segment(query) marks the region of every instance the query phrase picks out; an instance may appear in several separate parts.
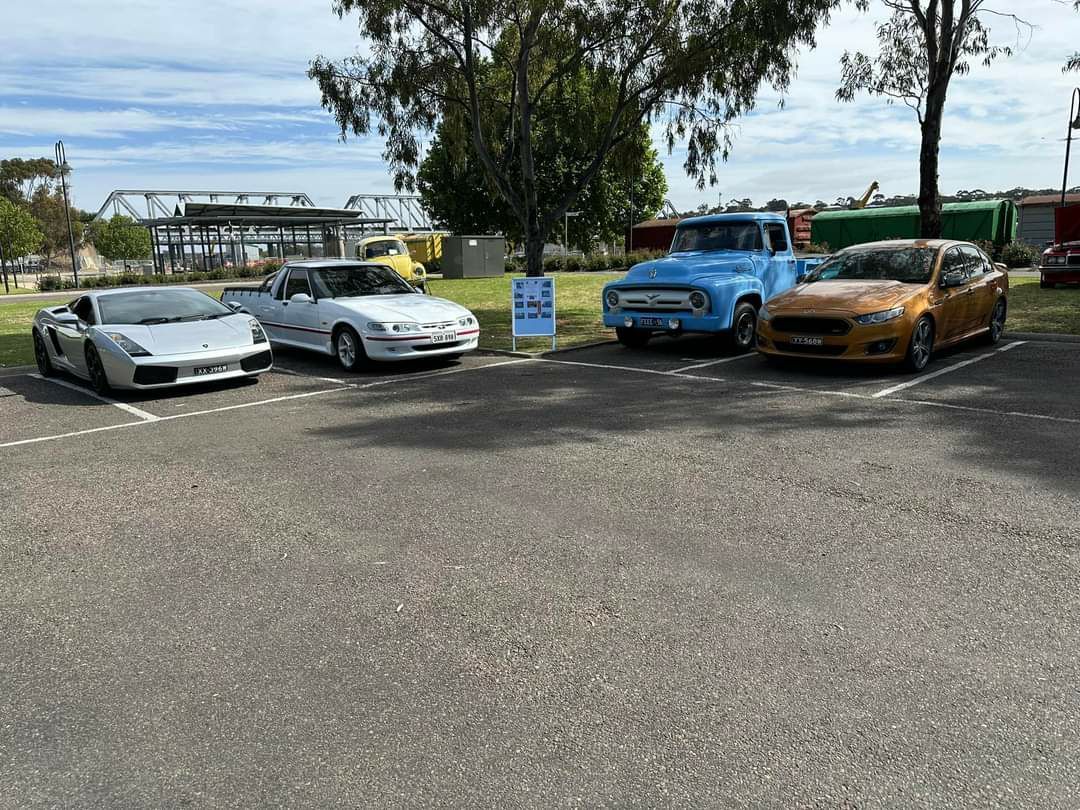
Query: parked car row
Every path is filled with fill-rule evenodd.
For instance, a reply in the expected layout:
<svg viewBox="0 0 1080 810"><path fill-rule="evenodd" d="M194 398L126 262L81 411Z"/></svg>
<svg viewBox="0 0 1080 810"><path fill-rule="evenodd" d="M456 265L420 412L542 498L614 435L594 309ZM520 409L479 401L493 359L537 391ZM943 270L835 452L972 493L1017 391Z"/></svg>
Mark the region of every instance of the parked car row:
<svg viewBox="0 0 1080 810"><path fill-rule="evenodd" d="M724 335L735 350L757 350L768 358L811 357L878 363L901 363L914 372L924 369L937 349L975 337L998 342L1007 320L1008 273L974 244L949 240L898 240L851 246L823 260L808 261L794 256L785 218L776 214L750 213L696 217L679 222L669 256L635 265L623 279L607 285L602 292L603 321L626 347L643 347L656 334L714 333ZM256 377L273 366L272 345L295 347L335 357L344 370L354 371L371 362L397 362L427 358L453 359L478 347L480 327L476 316L462 305L425 294L405 278L413 268L349 259L293 260L255 286L225 288L221 301L189 288L117 289L84 294L67 305L42 309L34 319L32 336L39 371L45 376L61 369L89 381L99 393L114 388L157 388L240 377Z"/></svg>
<svg viewBox="0 0 1080 810"><path fill-rule="evenodd" d="M474 313L453 302L423 294L388 266L343 259L289 262L256 287L235 287L224 290L223 303L197 290L181 287L122 289L86 293L64 306L43 308L35 316L31 334L39 373L47 377L60 369L86 380L102 395L112 389L151 389L242 377L254 378L273 367L272 344L306 349L336 357L343 368L352 372L373 361L393 362L435 357L452 359L477 348L480 328Z"/></svg>
<svg viewBox="0 0 1080 810"><path fill-rule="evenodd" d="M894 240L851 246L804 270L791 251L786 219L776 214L749 213L696 217L679 222L669 256L634 266L623 279L605 286L602 298L604 324L615 327L619 341L630 347L644 347L654 334L721 333L736 350L756 349L768 358L811 357L878 363L902 363L912 372L924 369L937 349L979 336L996 343L1005 329L1009 280L1005 265L995 263L975 244L950 240Z"/></svg>

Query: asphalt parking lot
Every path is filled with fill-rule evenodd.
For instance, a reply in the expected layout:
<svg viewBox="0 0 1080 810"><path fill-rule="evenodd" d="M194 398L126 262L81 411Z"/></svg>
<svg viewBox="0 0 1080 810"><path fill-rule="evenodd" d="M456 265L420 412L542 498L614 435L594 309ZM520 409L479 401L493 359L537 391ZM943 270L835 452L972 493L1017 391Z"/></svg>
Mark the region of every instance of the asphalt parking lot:
<svg viewBox="0 0 1080 810"><path fill-rule="evenodd" d="M343 376L330 361L285 351L261 382L99 401L76 382L0 376L0 445L5 513L0 541L0 806L35 807L726 805L731 806L1076 806L1080 801L1080 511L1080 363L1076 345L1017 341L966 347L938 358L923 376L802 364L774 369L756 356L723 357L709 341L660 339L643 352L606 344L537 360L476 355L455 363Z"/></svg>

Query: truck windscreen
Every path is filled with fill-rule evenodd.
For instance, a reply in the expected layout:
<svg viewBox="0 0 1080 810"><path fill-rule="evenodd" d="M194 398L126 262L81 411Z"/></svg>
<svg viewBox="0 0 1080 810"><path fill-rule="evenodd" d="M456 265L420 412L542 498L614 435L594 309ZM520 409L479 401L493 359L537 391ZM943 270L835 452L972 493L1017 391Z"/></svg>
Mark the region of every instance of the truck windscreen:
<svg viewBox="0 0 1080 810"><path fill-rule="evenodd" d="M677 229L670 252L731 250L740 251L759 251L764 248L760 229L757 222L728 222L681 226Z"/></svg>

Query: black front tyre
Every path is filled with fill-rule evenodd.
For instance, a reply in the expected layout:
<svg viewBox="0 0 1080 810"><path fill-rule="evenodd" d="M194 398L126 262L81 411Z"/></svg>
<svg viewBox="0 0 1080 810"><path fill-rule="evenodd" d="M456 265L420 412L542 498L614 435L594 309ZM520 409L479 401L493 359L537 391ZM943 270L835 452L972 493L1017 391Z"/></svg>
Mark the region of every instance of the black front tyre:
<svg viewBox="0 0 1080 810"><path fill-rule="evenodd" d="M102 361L96 347L91 344L86 347L85 354L87 369L91 386L98 394L104 395L109 393L111 389Z"/></svg>
<svg viewBox="0 0 1080 810"><path fill-rule="evenodd" d="M746 352L754 349L756 337L757 310L751 303L743 302L737 306L733 315L731 332L728 338L729 347L736 352Z"/></svg>
<svg viewBox="0 0 1080 810"><path fill-rule="evenodd" d="M934 328L932 320L925 316L918 320L913 329L904 363L905 368L909 371L916 373L923 371L928 364L932 356L934 336Z"/></svg>
<svg viewBox="0 0 1080 810"><path fill-rule="evenodd" d="M334 334L333 343L335 355L343 369L350 372L359 371L367 365L368 360L361 339L354 329L348 326L343 326Z"/></svg>
<svg viewBox="0 0 1080 810"><path fill-rule="evenodd" d="M1050 289L1055 287L1055 284L1046 280L1046 279L1040 276L1040 288L1045 289Z"/></svg>
<svg viewBox="0 0 1080 810"><path fill-rule="evenodd" d="M35 330L33 333L33 341L36 364L40 375L44 377L54 376L55 370L52 364L44 338Z"/></svg>
<svg viewBox="0 0 1080 810"><path fill-rule="evenodd" d="M1004 299L1000 299L996 302L991 314L987 336L988 343L992 345L999 342L1004 331L1007 312L1007 306Z"/></svg>
<svg viewBox="0 0 1080 810"><path fill-rule="evenodd" d="M647 345L651 337L651 333L645 330L622 327L616 327L616 335L619 343L628 348L641 348Z"/></svg>

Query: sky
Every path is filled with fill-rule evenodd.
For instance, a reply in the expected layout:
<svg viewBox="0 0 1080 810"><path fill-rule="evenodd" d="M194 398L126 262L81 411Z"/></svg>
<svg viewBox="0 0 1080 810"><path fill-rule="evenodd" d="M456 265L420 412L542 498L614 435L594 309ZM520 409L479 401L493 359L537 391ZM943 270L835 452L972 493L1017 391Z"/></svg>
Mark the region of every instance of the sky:
<svg viewBox="0 0 1080 810"><path fill-rule="evenodd" d="M334 15L327 0L190 0L179 6L154 0L71 0L47 15L27 0L0 0L0 157L52 156L55 140L63 138L73 170L74 204L95 211L116 188L307 192L319 205L340 206L354 193L393 193L378 137L342 141L330 114L320 107L317 88L305 75L309 61L318 54L339 58L353 53L359 41L355 20ZM761 204L775 197L809 201L859 195L875 179L886 196L917 192L919 130L912 111L868 96L846 105L834 101L843 50L874 49L874 23L886 16L877 6L867 15L846 8L819 35L817 49L800 54L798 75L783 98L764 87L756 111L739 121L732 158L719 168L719 185L700 190L684 175L682 149L669 154L656 135L669 186L668 197L679 211L746 196ZM1057 0L1000 0L993 9L1022 15L1036 25L1033 31L1017 31L1007 19L991 19L995 40L1016 48L1015 56L952 81L944 126L940 186L945 193L974 188L1057 187L1061 182L1069 94L1080 74L1062 75L1061 67L1080 39L1080 16ZM1070 184L1080 184L1078 165Z"/></svg>

